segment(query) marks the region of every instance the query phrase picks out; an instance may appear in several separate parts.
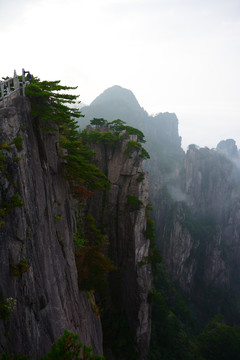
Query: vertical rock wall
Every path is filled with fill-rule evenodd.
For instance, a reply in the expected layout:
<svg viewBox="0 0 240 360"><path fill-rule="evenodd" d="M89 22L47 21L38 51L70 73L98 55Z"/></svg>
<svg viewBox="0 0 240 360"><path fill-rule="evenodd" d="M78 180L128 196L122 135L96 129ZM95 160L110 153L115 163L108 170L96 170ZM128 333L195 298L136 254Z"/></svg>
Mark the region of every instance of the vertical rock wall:
<svg viewBox="0 0 240 360"><path fill-rule="evenodd" d="M31 358L37 358L48 352L52 343L63 334L64 329L78 333L82 342L88 345L92 345L96 353L102 354L102 333L100 321L93 312L86 293L79 293L72 238L74 213L69 195L68 186L62 175L62 168L57 154L58 148L58 135L56 130L51 134L42 132L38 125L31 122L29 103L25 98L17 97L14 101L12 106L0 110L0 144L7 143L12 145L8 148L1 150L4 157L4 166L0 171L0 202L2 226L0 228L0 300L2 304L12 297L16 303L16 308L9 317L0 320L0 352L25 354ZM19 136L23 139L22 147L14 140ZM8 205L5 216L3 213Z"/></svg>
<svg viewBox="0 0 240 360"><path fill-rule="evenodd" d="M141 150L135 151L129 156L126 152L128 140L137 141L137 136L131 136L121 141L120 146L100 145L95 145L93 149L96 153L95 158L96 164L104 171L112 185L110 190L107 190L104 196L97 194L92 198L89 207L89 211L104 227L109 239L109 253L120 274L119 289L120 307L122 312L127 318L132 337L135 341L138 359L146 359L150 336L151 329L150 312L150 306L148 302L148 296L152 282L150 265L147 260L149 255L149 241L146 237L146 227L147 223L146 214L146 207L149 201L148 196L148 174L144 172L144 179L139 181L139 176L143 174L141 154ZM128 196L133 196L141 201L141 205L135 205L129 202ZM111 281L116 282L116 277ZM110 313L114 309L109 309Z"/></svg>
<svg viewBox="0 0 240 360"><path fill-rule="evenodd" d="M224 147L225 143L221 141L221 147L217 150L205 148L197 149L194 145L190 146L185 158L183 168L181 172L182 191L185 196L185 203L171 197L169 208L165 207L165 218L169 217L171 221L162 226L162 235L159 242L163 257L163 261L166 265L172 280L176 281L189 299L192 305L196 307L200 319L208 322L215 314L222 313L230 324L238 324L240 317L239 303L240 295L239 277L240 271L239 259L240 255L240 219L239 215L240 193L239 178L240 180L239 161L234 143L230 142L230 151L226 152Z"/></svg>

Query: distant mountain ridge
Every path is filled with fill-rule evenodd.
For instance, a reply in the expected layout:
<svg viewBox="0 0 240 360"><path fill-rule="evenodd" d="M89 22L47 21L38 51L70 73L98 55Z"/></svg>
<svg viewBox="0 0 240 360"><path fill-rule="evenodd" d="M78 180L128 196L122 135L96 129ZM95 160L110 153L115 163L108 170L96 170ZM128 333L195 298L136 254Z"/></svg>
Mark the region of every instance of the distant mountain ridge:
<svg viewBox="0 0 240 360"><path fill-rule="evenodd" d="M92 102L89 106L86 106L81 109L82 114L84 114L85 118L80 120L80 124L81 128L86 126L93 117L102 117L109 121L114 120L118 118L124 121L126 121L131 125L137 121L137 119L141 122L148 117L147 113L139 104L134 94L130 90L122 88L121 86L116 85L107 89L94 100Z"/></svg>
<svg viewBox="0 0 240 360"><path fill-rule="evenodd" d="M124 88L118 85L115 85L107 89L94 100L91 102L90 106L100 105L99 104L105 103L105 101L109 101L111 99L118 99L116 100L124 102L127 104L131 104L132 106L136 106L140 107L140 106L135 96L132 91Z"/></svg>
<svg viewBox="0 0 240 360"><path fill-rule="evenodd" d="M163 261L172 280L177 283L181 290L189 300L200 323L208 322L211 317L220 312L233 324L238 323L240 316L238 305L240 297L240 289L239 282L234 278L239 274L240 268L238 260L240 255L240 217L239 154L235 141L231 139L220 141L216 149L200 148L191 144L186 154L181 147L181 138L178 132L178 119L174 113L160 113L151 117L140 105L132 92L119 86L113 86L102 93L87 107L81 108L87 124L93 117L102 118L111 121L118 118L139 129L144 133L147 141L145 146L151 157L144 167L149 173L150 200L153 204L153 218L155 222L155 230L157 242L163 257Z"/></svg>
<svg viewBox="0 0 240 360"><path fill-rule="evenodd" d="M124 121L129 125L137 128L143 132L146 138L146 148L151 157L149 167L156 168L156 166L150 163L157 162L159 167L168 167L168 161L172 162L176 158L178 160L183 158L184 153L181 147L181 138L178 133L178 121L177 116L173 113L159 113L155 116L151 116L141 107L132 91L131 91L120 86L116 85L107 89L101 94L88 106L82 108L81 111L84 116L79 122L81 130L88 125L93 118L103 118L109 121L120 119ZM160 164L163 159L156 158L155 154L164 151L167 159L164 159L164 164Z"/></svg>

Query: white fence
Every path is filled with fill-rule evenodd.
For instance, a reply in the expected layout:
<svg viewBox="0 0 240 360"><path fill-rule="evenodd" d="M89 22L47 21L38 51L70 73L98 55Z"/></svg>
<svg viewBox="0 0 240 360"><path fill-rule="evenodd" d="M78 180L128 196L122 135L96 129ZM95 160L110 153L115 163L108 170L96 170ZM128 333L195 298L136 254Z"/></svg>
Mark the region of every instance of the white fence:
<svg viewBox="0 0 240 360"><path fill-rule="evenodd" d="M22 69L22 79L20 82L18 76L16 72L16 70L14 70L14 76L11 78L1 81L0 82L0 107L5 107L11 105L13 96L16 94L25 96L25 88L27 83L25 79L25 73L26 73L24 69Z"/></svg>

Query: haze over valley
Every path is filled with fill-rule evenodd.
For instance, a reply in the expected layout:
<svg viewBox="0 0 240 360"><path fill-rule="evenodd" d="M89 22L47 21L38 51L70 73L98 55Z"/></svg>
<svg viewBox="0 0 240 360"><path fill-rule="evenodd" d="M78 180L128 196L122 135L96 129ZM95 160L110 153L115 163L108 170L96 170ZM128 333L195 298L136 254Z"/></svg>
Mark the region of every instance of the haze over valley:
<svg viewBox="0 0 240 360"><path fill-rule="evenodd" d="M0 360L41 360L46 359L95 360L237 360L240 353L240 108L239 94L240 74L240 0L0 0L1 25L0 98Z"/></svg>

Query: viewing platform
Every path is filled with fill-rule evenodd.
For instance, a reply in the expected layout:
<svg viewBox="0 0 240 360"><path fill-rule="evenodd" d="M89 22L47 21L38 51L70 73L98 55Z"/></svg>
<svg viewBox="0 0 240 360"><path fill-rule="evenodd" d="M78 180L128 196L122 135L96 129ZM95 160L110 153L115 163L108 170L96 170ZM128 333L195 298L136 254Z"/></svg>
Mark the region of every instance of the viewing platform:
<svg viewBox="0 0 240 360"><path fill-rule="evenodd" d="M8 78L5 80L0 81L0 108L3 108L11 105L12 103L13 98L20 95L25 96L25 90L26 86L31 78L30 72L23 69L22 70L22 75L20 76L17 75L16 70L14 70L14 74L12 78ZM26 74L26 72L28 74L26 79L25 75Z"/></svg>

